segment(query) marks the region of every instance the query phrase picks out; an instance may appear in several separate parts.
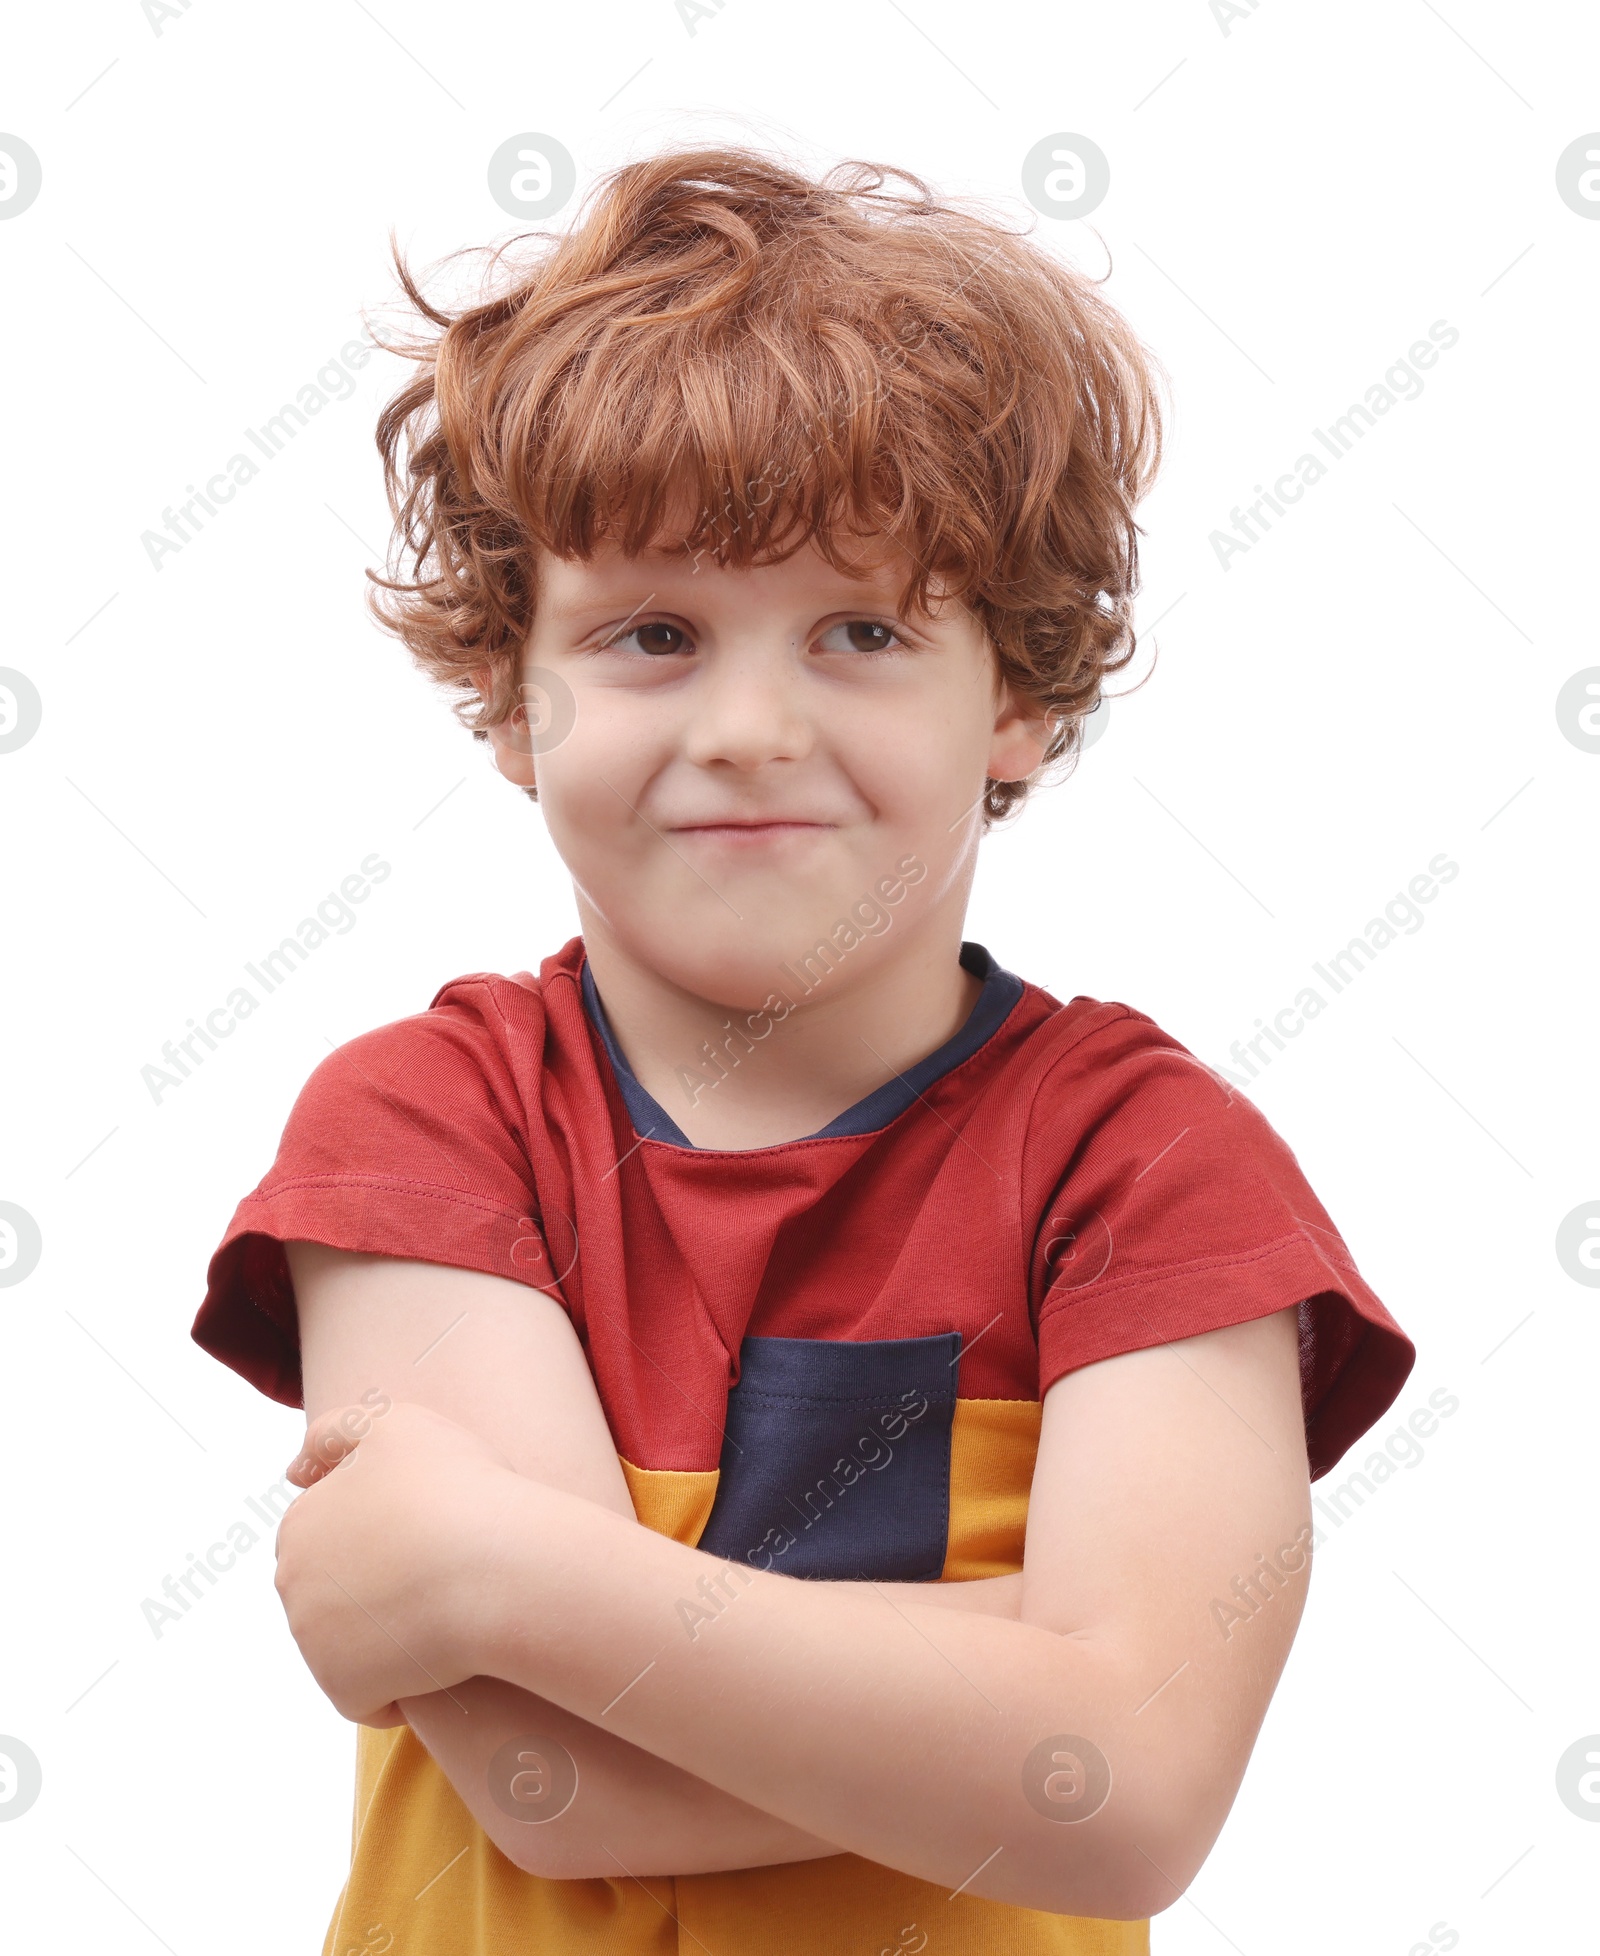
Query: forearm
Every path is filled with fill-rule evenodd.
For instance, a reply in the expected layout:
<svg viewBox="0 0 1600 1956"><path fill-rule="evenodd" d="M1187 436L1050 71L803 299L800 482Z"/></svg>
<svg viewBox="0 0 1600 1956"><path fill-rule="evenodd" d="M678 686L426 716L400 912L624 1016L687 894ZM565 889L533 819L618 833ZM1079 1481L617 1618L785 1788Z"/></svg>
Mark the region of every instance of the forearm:
<svg viewBox="0 0 1600 1956"><path fill-rule="evenodd" d="M693 1874L794 1862L843 1852L838 1845L764 1811L569 1710L503 1680L479 1676L442 1691L401 1701L408 1722L494 1844L520 1868L546 1877ZM526 1819L515 1818L493 1795L490 1764L509 1740L530 1738L562 1748L576 1767L577 1790L569 1806L552 1818L529 1806ZM1022 1577L1014 1575L964 1583L883 1585L891 1594L916 1593L938 1608L1017 1617ZM864 1585L829 1582L818 1587L849 1591Z"/></svg>
<svg viewBox="0 0 1600 1956"><path fill-rule="evenodd" d="M557 1878L690 1874L803 1860L839 1853L841 1849L724 1792L572 1712L499 1679L479 1676L439 1692L400 1701L407 1720L488 1836L507 1858L530 1873ZM497 1754L512 1740L530 1740L539 1748L561 1748L576 1768L576 1791L570 1804L557 1814L541 1813L537 1780L525 1781L534 1798L518 1802L510 1770L490 1771ZM495 1796L523 1806L527 1817L517 1818Z"/></svg>
<svg viewBox="0 0 1600 1956"><path fill-rule="evenodd" d="M478 1667L535 1692L804 1832L834 1839L842 1850L978 1895L1072 1914L1139 1914L1162 1860L1181 1883L1191 1874L1161 1826L1162 1712L1133 1725L1134 1683L1105 1641L1064 1636L1021 1622L935 1606L879 1585L812 1583L736 1568L530 1482L506 1484L482 1619L488 1627ZM1027 1763L1042 1739L1086 1733L1115 1761L1120 1799L1087 1825L1054 1826L1024 1794ZM721 1613L692 1640L682 1631L681 1600L703 1594L708 1582L726 1597Z"/></svg>

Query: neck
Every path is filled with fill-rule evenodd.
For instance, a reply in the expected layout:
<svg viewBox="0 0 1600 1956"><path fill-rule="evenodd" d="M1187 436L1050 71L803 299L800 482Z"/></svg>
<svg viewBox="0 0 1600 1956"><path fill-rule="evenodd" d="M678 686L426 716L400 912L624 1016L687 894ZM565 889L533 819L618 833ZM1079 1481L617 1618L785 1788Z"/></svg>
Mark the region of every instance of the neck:
<svg viewBox="0 0 1600 1956"><path fill-rule="evenodd" d="M830 972L775 965L771 989L781 1000L772 1014L725 1004L668 982L625 947L579 894L586 951L613 1034L640 1082L697 1147L764 1147L815 1132L957 1034L983 988L958 962L965 890L914 920L843 955Z"/></svg>

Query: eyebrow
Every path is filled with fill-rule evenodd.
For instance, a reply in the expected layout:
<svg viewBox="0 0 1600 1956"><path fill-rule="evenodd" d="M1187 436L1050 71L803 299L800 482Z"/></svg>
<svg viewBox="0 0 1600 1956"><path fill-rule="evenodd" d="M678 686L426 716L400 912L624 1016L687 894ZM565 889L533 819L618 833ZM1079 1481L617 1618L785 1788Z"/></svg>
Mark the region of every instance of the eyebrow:
<svg viewBox="0 0 1600 1956"><path fill-rule="evenodd" d="M540 607L548 619L569 620L597 609L605 610L631 596L631 590L593 589L559 602L547 602ZM854 599L892 609L899 596L898 586L890 594L871 580L839 575L835 592L846 604ZM643 565L646 557L680 558L683 550L651 546L636 555L627 565L619 564L608 575L635 586L648 583L650 575L648 568L642 568L629 577L631 564ZM635 610L654 602L657 592L652 589L635 600Z"/></svg>
<svg viewBox="0 0 1600 1956"><path fill-rule="evenodd" d="M570 620L597 611L609 611L614 605L623 602L626 592L614 596L599 592L580 595L567 602L541 604L540 610L545 619ZM650 604L656 593L652 590L634 604L633 610L637 611Z"/></svg>

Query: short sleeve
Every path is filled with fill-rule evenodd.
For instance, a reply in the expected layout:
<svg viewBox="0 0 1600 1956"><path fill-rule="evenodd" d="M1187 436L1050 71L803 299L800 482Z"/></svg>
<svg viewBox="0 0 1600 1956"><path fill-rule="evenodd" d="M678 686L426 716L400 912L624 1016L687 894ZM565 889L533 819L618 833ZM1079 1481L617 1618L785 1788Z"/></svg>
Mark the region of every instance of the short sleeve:
<svg viewBox="0 0 1600 1956"><path fill-rule="evenodd" d="M537 1077L537 1051L515 1051L490 988L456 980L427 1012L380 1027L339 1047L315 1069L293 1105L270 1171L239 1205L208 1267L207 1292L190 1332L195 1342L281 1404L303 1404L297 1316L283 1242L294 1240L478 1270L549 1288L551 1266L538 1225L528 1147L524 1080L530 1066ZM536 1024L514 1029L525 1047L538 1044Z"/></svg>
<svg viewBox="0 0 1600 1956"><path fill-rule="evenodd" d="M1320 1478L1392 1404L1415 1362L1415 1347L1367 1284L1288 1146L1248 1100L1143 1016L1125 1009L1059 1061L1042 1083L1028 1133L1027 1173L1040 1195L1030 1283L1040 1353L1040 1397L1061 1376L1088 1363L1298 1306L1302 1395L1311 1478Z"/></svg>

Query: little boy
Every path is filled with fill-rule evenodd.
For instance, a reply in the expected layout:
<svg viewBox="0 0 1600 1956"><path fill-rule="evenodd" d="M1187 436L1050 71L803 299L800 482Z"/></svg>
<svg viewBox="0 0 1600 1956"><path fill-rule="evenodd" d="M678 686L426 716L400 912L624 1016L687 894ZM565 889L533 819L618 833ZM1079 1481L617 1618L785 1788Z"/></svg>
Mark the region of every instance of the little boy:
<svg viewBox="0 0 1600 1956"><path fill-rule="evenodd" d="M1281 1142L1255 1110L1137 1010L1031 986L961 934L981 833L1076 745L1105 678L1132 657L1138 503L1160 455L1153 362L1092 284L1003 226L851 165L818 181L748 151L687 151L627 166L507 292L453 318L403 286L437 331L378 430L401 538L417 566L379 615L455 695L504 774L536 798L573 882L583 933L530 972L455 978L423 1012L353 1040L317 1068L213 1260L195 1339L309 1423L277 1564L289 1624L320 1686L359 1730L353 1864L324 1953L682 1952L1134 1952L1199 1869L1229 1810L1299 1619L1308 1583L1309 1487L1392 1402L1414 1358Z"/></svg>

